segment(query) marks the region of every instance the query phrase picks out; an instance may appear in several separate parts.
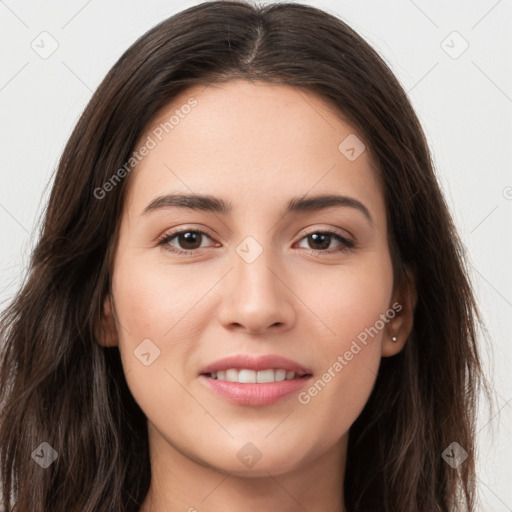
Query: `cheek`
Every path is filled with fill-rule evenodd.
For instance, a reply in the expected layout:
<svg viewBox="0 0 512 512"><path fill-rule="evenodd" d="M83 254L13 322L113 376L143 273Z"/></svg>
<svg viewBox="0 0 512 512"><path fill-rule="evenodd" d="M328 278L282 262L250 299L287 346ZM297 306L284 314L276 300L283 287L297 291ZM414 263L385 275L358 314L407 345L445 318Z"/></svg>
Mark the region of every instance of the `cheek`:
<svg viewBox="0 0 512 512"><path fill-rule="evenodd" d="M189 316L201 297L208 289L210 285L206 283L202 286L197 286L201 281L183 266L167 267L159 262L155 263L151 259L134 257L123 261L119 260L113 280L113 286L117 313L120 321L132 338L148 337L163 340L172 337L173 331L180 330L186 325L190 325Z"/></svg>
<svg viewBox="0 0 512 512"><path fill-rule="evenodd" d="M191 273L184 272L182 267L171 269L134 256L119 259L116 263L113 279L113 291L118 322L119 348L127 383L134 398L147 416L153 419L163 417L167 422L169 410L181 410L183 419L197 414L194 404L183 391L184 373L190 352L194 350L199 337L201 308L197 303L206 290L191 286Z"/></svg>
<svg viewBox="0 0 512 512"><path fill-rule="evenodd" d="M321 286L315 290L310 287L308 294L308 303L312 305L324 324L326 328L322 330L322 345L326 353L332 353L330 348L337 351L342 350L350 345L351 340L356 339L358 335L375 324L382 314L385 314L390 306L393 286L393 279L391 263L386 257L382 256L372 261L370 258L367 264L350 267L341 267L329 273L328 279L324 279ZM379 321L380 331L383 327Z"/></svg>
<svg viewBox="0 0 512 512"><path fill-rule="evenodd" d="M388 265L383 257L380 262L355 269L342 269L332 274L329 282L315 292L309 294L309 304L314 304L316 311L321 312L321 320L326 327L316 333L314 341L315 355L321 363L317 368L315 379L310 386L298 397L299 401L311 414L311 418L320 417L323 421L328 420L336 432L344 432L361 412L373 388L381 359L381 344L388 322L382 319L389 319L393 317L389 312L393 281L390 260Z"/></svg>
<svg viewBox="0 0 512 512"><path fill-rule="evenodd" d="M200 327L198 313L202 308L193 306L198 302L201 290L192 288L189 273L183 272L182 267L172 269L132 255L129 257L117 259L113 279L113 292L118 322L119 348L126 378L133 395L139 402L148 404L181 395L171 375L181 382L183 368L190 352L194 349Z"/></svg>

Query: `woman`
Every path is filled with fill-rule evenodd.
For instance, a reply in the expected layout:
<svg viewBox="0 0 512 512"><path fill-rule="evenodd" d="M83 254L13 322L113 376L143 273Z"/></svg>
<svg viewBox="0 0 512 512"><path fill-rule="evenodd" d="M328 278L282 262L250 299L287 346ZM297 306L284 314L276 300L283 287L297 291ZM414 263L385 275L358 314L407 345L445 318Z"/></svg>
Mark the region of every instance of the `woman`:
<svg viewBox="0 0 512 512"><path fill-rule="evenodd" d="M475 510L475 398L481 385L490 393L480 363L476 338L478 313L464 264L462 247L436 180L424 133L403 90L381 58L346 23L318 9L300 4L253 5L230 1L202 3L167 19L135 42L111 69L85 109L62 155L41 233L24 286L2 318L0 445L4 507L14 500L19 511L303 510L413 512Z"/></svg>

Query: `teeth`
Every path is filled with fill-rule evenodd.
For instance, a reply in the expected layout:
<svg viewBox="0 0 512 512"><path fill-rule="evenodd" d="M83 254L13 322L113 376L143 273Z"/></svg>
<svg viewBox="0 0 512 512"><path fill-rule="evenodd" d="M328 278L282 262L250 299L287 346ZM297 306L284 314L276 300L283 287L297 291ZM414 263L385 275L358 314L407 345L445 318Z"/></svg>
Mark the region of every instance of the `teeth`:
<svg viewBox="0 0 512 512"><path fill-rule="evenodd" d="M267 370L257 371L257 381L258 383L262 383L275 382L275 374L274 370L271 369Z"/></svg>
<svg viewBox="0 0 512 512"><path fill-rule="evenodd" d="M227 369L229 370L214 372L210 374L210 378L232 382L245 383L268 383L294 379L299 377L295 372L282 369L270 369L258 371L247 369Z"/></svg>
<svg viewBox="0 0 512 512"><path fill-rule="evenodd" d="M238 379L236 375L232 376L237 380L232 380L231 382L252 383L256 383L257 381L257 372L253 371L254 370L243 369L238 372ZM226 373L226 380L227 378L227 371Z"/></svg>
<svg viewBox="0 0 512 512"><path fill-rule="evenodd" d="M227 380L231 382L234 382L238 380L238 371L235 369L229 369L224 372L225 374L225 376L224 380ZM222 374L223 372L218 372Z"/></svg>
<svg viewBox="0 0 512 512"><path fill-rule="evenodd" d="M282 381L286 379L287 374L286 370L278 369L279 370L275 370L275 380L278 381ZM293 377L294 376L290 377L293 378ZM289 372L292 373L294 372Z"/></svg>

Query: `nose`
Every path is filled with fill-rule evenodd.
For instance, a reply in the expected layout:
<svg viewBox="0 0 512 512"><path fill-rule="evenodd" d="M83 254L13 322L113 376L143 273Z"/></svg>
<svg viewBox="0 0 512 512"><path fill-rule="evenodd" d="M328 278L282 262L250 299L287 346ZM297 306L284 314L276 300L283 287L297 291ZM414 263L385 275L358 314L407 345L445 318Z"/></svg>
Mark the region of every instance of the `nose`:
<svg viewBox="0 0 512 512"><path fill-rule="evenodd" d="M233 268L225 278L223 289L223 299L219 309L219 319L223 326L231 330L236 329L251 334L262 334L268 331L274 333L278 330L286 330L292 327L296 319L296 312L293 301L294 295L280 269L279 265L272 256L270 249L266 249L253 261L247 260L235 253L233 260Z"/></svg>

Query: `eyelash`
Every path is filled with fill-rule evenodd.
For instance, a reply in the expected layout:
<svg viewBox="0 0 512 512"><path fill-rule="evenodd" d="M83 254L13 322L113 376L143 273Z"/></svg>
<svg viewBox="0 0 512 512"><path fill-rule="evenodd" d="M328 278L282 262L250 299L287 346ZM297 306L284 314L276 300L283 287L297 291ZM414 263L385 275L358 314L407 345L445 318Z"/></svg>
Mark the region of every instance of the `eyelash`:
<svg viewBox="0 0 512 512"><path fill-rule="evenodd" d="M328 254L341 253L353 248L357 245L347 238L333 231L317 230L318 231L313 231L303 236L299 241L299 242L313 234L328 235L332 236L339 241L343 245L333 250L324 250L306 249L307 252L317 254L325 253ZM198 233L212 239L212 237L202 230L194 229L187 229L173 232L166 234L159 238L158 245L175 254L186 254L190 255L196 253L199 249L184 250L168 245L170 241L178 236L178 235L188 233Z"/></svg>

